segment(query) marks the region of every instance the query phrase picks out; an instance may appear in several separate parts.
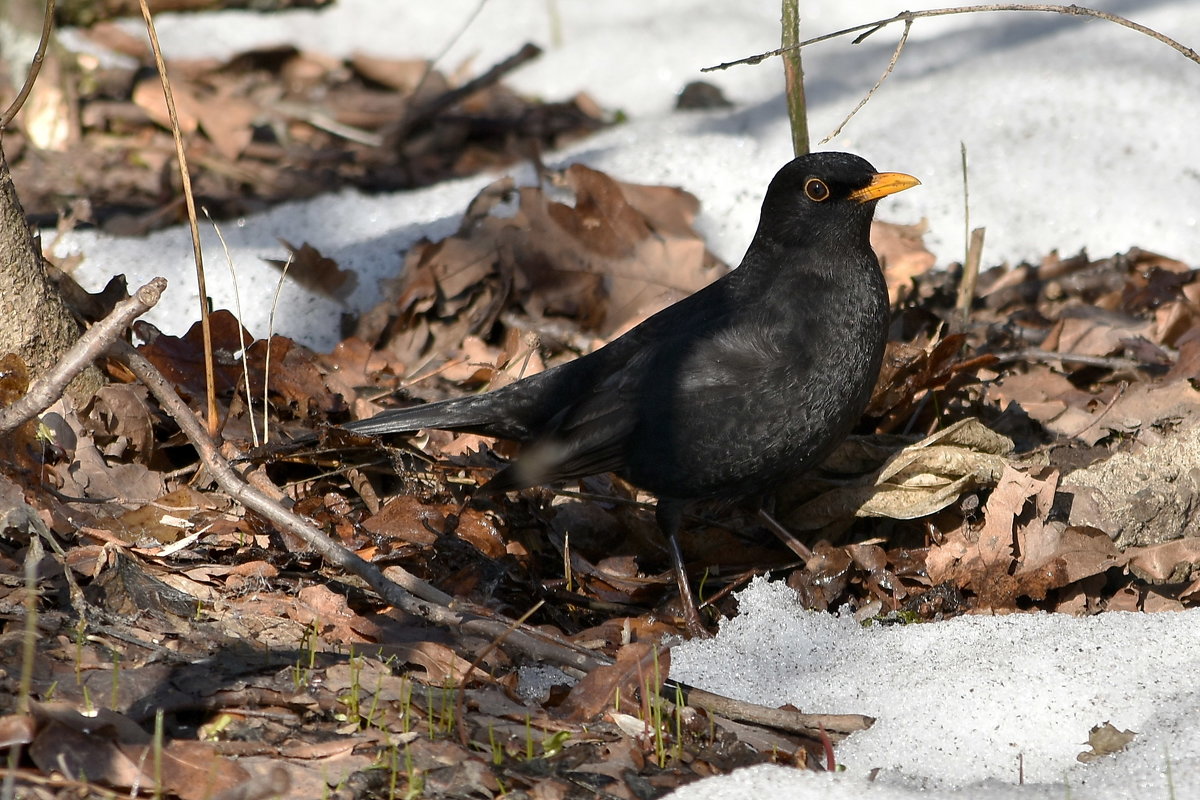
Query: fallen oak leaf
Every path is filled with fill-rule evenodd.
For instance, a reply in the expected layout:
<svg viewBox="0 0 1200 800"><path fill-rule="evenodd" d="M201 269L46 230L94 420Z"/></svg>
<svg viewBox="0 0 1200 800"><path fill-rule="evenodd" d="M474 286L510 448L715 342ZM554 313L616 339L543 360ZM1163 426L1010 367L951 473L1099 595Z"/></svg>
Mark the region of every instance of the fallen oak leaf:
<svg viewBox="0 0 1200 800"><path fill-rule="evenodd" d="M1200 574L1200 538L1185 538L1149 546L1128 548L1124 553L1129 572L1139 579L1153 584L1180 583L1190 580Z"/></svg>
<svg viewBox="0 0 1200 800"><path fill-rule="evenodd" d="M989 429L975 418L960 421L896 452L875 472L850 485L835 488L800 506L786 515L785 524L797 530L813 530L850 516L914 519L929 515L948 506L964 493L978 488L996 485L1010 464L1014 444L1011 440Z"/></svg>
<svg viewBox="0 0 1200 800"><path fill-rule="evenodd" d="M1110 537L1095 528L1070 527L1059 521L1048 521L1057 494L1059 475L1058 470L1051 470L1041 478L1033 496L1031 513L1022 515L1015 526L1017 559L1013 576L1020 584L1021 595L1037 600L1043 600L1049 591L1100 573L1121 563L1121 558Z"/></svg>
<svg viewBox="0 0 1200 800"><path fill-rule="evenodd" d="M1077 760L1083 763L1088 763L1102 757L1120 752L1136 737L1137 733L1129 730L1119 730L1108 721L1095 726L1090 730L1087 744L1091 749L1077 755Z"/></svg>
<svg viewBox="0 0 1200 800"><path fill-rule="evenodd" d="M668 649L661 649L653 642L641 641L625 645L618 651L615 663L595 668L572 688L567 698L558 708L559 716L569 720L583 722L590 721L616 702L619 693L622 697L622 702L636 704L632 699L634 693L658 692L668 675L670 660Z"/></svg>
<svg viewBox="0 0 1200 800"><path fill-rule="evenodd" d="M930 548L925 565L930 579L936 584L950 582L975 592L981 605L993 610L1013 608L1020 589L1018 581L1009 572L1015 560L1015 528L1028 500L1036 496L1042 482L1027 472L1007 466L984 508L984 524L977 530L971 530L966 523L946 536L942 542Z"/></svg>
<svg viewBox="0 0 1200 800"><path fill-rule="evenodd" d="M357 274L351 270L341 270L337 261L324 255L307 241L298 247L281 237L279 241L289 253L288 260L264 259L266 263L281 271L286 268L288 277L297 283L313 292L342 301L346 301L357 287L358 281Z"/></svg>
<svg viewBox="0 0 1200 800"><path fill-rule="evenodd" d="M359 336L368 341L382 341L404 363L421 363L430 353L448 351L468 334L485 335L507 307L517 303L533 318L566 317L605 339L711 282L725 271L692 227L699 206L695 197L677 188L622 183L599 171L575 163L558 176L560 185L574 194L574 205L556 201L540 186L516 188L510 177L485 187L472 202L457 233L436 243L421 243L410 249L395 300L364 316L371 330L360 329Z"/></svg>

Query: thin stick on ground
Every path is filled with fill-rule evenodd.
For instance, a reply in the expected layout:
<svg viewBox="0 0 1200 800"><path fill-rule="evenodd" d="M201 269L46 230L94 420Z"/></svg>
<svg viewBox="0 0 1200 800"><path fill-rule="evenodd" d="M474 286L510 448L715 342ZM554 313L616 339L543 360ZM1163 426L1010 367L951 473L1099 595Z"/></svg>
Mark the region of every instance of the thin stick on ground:
<svg viewBox="0 0 1200 800"><path fill-rule="evenodd" d="M1063 6L1040 4L991 4L985 5L953 7L920 11L905 11L892 17L861 24L803 41L793 47L798 49L835 38L862 31L868 32L854 40L856 44L874 32L897 22L910 22L916 19L969 13L1009 11L1016 12L1041 12L1077 16L1089 16L1105 20L1133 30L1164 43L1195 63L1200 64L1200 54L1168 36L1119 15L1075 5ZM756 64L768 58L782 55L788 48L779 48L774 50L704 68L702 72L717 71L744 64Z"/></svg>
<svg viewBox="0 0 1200 800"><path fill-rule="evenodd" d="M423 105L417 106L410 115L405 117L391 137L394 141L403 141L410 131L475 93L496 83L517 68L530 61L539 57L543 52L541 48L531 43L526 43L519 51L493 66L488 71L460 86L447 91Z"/></svg>
<svg viewBox="0 0 1200 800"><path fill-rule="evenodd" d="M215 374L210 321L208 311L206 283L196 209L176 105L152 17L146 0L138 0L145 23L160 80L171 125L192 242L200 307L200 316L204 350L207 403L207 425L210 436L217 436L218 420L215 385Z"/></svg>
<svg viewBox="0 0 1200 800"><path fill-rule="evenodd" d="M133 296L118 303L108 317L91 326L59 360L52 369L35 382L21 399L0 411L0 435L8 433L43 411L61 397L68 384L116 341L135 319L157 303L167 285L165 278L157 277L140 288Z"/></svg>

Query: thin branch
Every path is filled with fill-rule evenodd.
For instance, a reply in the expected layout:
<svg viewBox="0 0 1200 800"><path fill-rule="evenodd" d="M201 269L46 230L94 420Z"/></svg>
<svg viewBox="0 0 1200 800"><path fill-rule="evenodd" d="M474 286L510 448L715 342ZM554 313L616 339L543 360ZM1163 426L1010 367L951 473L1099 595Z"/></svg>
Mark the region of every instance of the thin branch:
<svg viewBox="0 0 1200 800"><path fill-rule="evenodd" d="M56 0L47 0L47 4L40 41L34 56L24 84L8 108L0 118L0 131L5 130L25 103L40 72L53 28Z"/></svg>
<svg viewBox="0 0 1200 800"><path fill-rule="evenodd" d="M1200 53L1161 33L1119 15L1075 5L1061 6L1042 4L991 4L989 5L963 6L912 12L902 12L892 17L858 25L809 39L794 46L800 48L860 31L869 31L866 35L856 38L855 44L877 30L897 22L910 22L917 19L977 12L1012 11L1019 12L1042 12L1078 16L1089 16L1105 20L1136 31L1164 43L1195 63L1200 64ZM702 69L702 73L716 71L743 64L756 64L768 58L781 55L792 48L781 48Z"/></svg>
<svg viewBox="0 0 1200 800"><path fill-rule="evenodd" d="M294 254L289 250L287 258L281 270L275 289L269 314L265 353L263 393L263 441L267 444L270 440L270 406L269 397L272 365L271 361L272 347L275 328L275 319L280 297L290 266L293 262Z"/></svg>
<svg viewBox="0 0 1200 800"><path fill-rule="evenodd" d="M539 57L543 52L541 48L531 43L526 43L518 52L500 62L483 74L456 88L446 91L426 104L416 107L409 116L405 117L390 137L395 141L403 141L410 131L475 93L496 83L509 73L526 63Z"/></svg>
<svg viewBox="0 0 1200 800"><path fill-rule="evenodd" d="M216 436L218 422L215 385L215 374L211 330L207 305L207 294L202 252L195 203L180 125L172 90L153 20L146 0L138 0L147 29L171 124L192 242L200 305L200 316L205 360L207 404L207 422L210 435Z"/></svg>
<svg viewBox="0 0 1200 800"><path fill-rule="evenodd" d="M1095 356L1086 354L1066 353L1033 348L1023 350L995 354L995 364L1002 364L1014 362L1047 362L1060 361L1066 363L1076 363L1115 371L1143 369L1153 366L1131 358Z"/></svg>
<svg viewBox="0 0 1200 800"><path fill-rule="evenodd" d="M680 685L684 690L686 705L707 709L710 712L735 721L767 726L781 730L814 736L823 728L836 740L840 740L851 734L871 727L875 720L869 716L854 714L808 714L781 708L771 708L715 694L691 687ZM667 682L668 688L678 684Z"/></svg>
<svg viewBox="0 0 1200 800"><path fill-rule="evenodd" d="M895 66L908 38L912 25L912 20L906 20L904 30L885 70L878 80L854 108L837 127L834 131L821 140L819 144L825 144L841 133L844 128L857 113L862 109L891 73Z"/></svg>
<svg viewBox="0 0 1200 800"><path fill-rule="evenodd" d="M134 296L120 302L106 318L90 327L44 376L37 381L22 398L0 411L0 435L8 433L43 411L60 398L68 384L116 341L135 319L157 303L168 282L163 278L157 277L136 291Z"/></svg>
<svg viewBox="0 0 1200 800"><path fill-rule="evenodd" d="M1097 425L1112 409L1123 395L1129 384L1123 380L1118 387L1113 397L1101 412L1094 417L1089 423L1070 436L1070 438L1079 438L1085 433Z"/></svg>

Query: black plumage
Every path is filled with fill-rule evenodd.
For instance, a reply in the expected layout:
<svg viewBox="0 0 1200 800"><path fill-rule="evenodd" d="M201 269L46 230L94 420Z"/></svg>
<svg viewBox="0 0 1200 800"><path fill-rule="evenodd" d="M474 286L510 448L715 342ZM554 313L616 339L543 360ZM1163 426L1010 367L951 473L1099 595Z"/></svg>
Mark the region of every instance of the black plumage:
<svg viewBox="0 0 1200 800"><path fill-rule="evenodd" d="M800 156L779 170L766 192L758 228L739 267L698 292L656 314L594 353L487 393L386 412L343 426L368 435L432 428L468 431L524 442L519 458L495 474L484 490L503 491L611 471L659 497L658 522L670 538L677 532L684 503L697 499L744 496L763 491L819 463L848 433L865 409L882 361L889 315L886 286L868 237L877 199L919 183L907 174L878 172L859 156L831 152Z"/></svg>

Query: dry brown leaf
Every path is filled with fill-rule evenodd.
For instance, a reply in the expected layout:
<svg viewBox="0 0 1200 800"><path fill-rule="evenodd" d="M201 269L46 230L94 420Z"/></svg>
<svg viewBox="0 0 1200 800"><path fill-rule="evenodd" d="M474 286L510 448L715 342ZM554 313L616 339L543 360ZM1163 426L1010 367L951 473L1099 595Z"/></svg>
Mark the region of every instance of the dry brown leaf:
<svg viewBox="0 0 1200 800"><path fill-rule="evenodd" d="M133 762L143 766L144 775L153 787L153 777L156 771L161 778L161 787L184 800L205 800L244 784L251 777L241 766L217 754L210 743L174 739L157 750L154 745L140 744L120 744L120 750Z"/></svg>
<svg viewBox="0 0 1200 800"><path fill-rule="evenodd" d="M199 126L222 157L232 162L238 159L253 139L253 124L262 112L259 104L233 93L229 87L213 95L193 98L193 106Z"/></svg>
<svg viewBox="0 0 1200 800"><path fill-rule="evenodd" d="M883 268L891 304L896 305L908 294L913 277L923 274L933 267L936 258L924 245L922 238L929 228L926 219L914 225L903 225L874 220L871 227L870 240Z"/></svg>
<svg viewBox="0 0 1200 800"><path fill-rule="evenodd" d="M363 76L373 81L406 94L415 90L422 80L431 78L443 82L435 73L430 72L429 62L423 59L398 59L386 58L363 53L354 53L349 60L350 66Z"/></svg>
<svg viewBox="0 0 1200 800"><path fill-rule="evenodd" d="M159 77L155 75L138 81L133 90L132 99L152 120L164 129L170 130L172 125ZM170 78L180 131L186 135L194 133L199 126L199 109L190 83L174 75Z"/></svg>
<svg viewBox="0 0 1200 800"><path fill-rule="evenodd" d="M710 283L724 271L691 226L699 206L694 197L678 189L624 184L598 171L576 164L560 175L561 183L574 194L573 206L554 200L541 187L516 188L508 177L484 189L472 203L457 234L439 242L419 244L410 250L397 300L389 314L399 310L400 320L390 329L388 348L405 363L421 362L430 352L450 353L467 335L487 333L505 306L516 301L534 318L566 317L606 339L644 319L648 315ZM492 213L516 193L517 211L503 215ZM373 312L366 317L376 327L388 316ZM365 328L358 334L369 341L379 337Z"/></svg>
<svg viewBox="0 0 1200 800"><path fill-rule="evenodd" d="M318 249L307 242L298 247L281 237L280 242L290 254L290 258L285 261L274 259L263 259L269 264L281 270L286 266L288 279L318 294L344 301L351 295L358 285L358 278L355 272L341 269L337 261L323 255Z"/></svg>
<svg viewBox="0 0 1200 800"><path fill-rule="evenodd" d="M1057 323L1047 335L1042 344L1042 349L1055 352L1101 357L1119 354L1125 349L1124 340L1150 335L1153 323L1148 320L1091 306L1077 306L1064 309Z"/></svg>
<svg viewBox="0 0 1200 800"><path fill-rule="evenodd" d="M965 525L948 535L942 543L931 547L926 559L927 573L934 583L951 582L974 591L985 608L998 609L1012 608L1019 593L1018 581L1008 572L1015 557L1015 528L1017 519L1023 512L1028 500L1036 495L1041 482L1028 473L1009 466L1005 470L984 507L984 525L977 531L968 531Z"/></svg>
<svg viewBox="0 0 1200 800"><path fill-rule="evenodd" d="M1155 584L1169 583L1174 584L1191 580L1200 573L1200 538L1186 538L1144 547L1132 547L1127 549L1124 554L1128 561L1127 565L1130 572L1139 579Z"/></svg>
<svg viewBox="0 0 1200 800"><path fill-rule="evenodd" d="M590 721L615 703L618 692L622 695L621 708L638 707L633 695L649 691L658 691L669 673L669 651L651 642L632 642L618 650L616 663L594 669L576 685L558 709L559 715L568 720L580 722Z"/></svg>
<svg viewBox="0 0 1200 800"><path fill-rule="evenodd" d="M152 778L145 775L135 762L121 752L114 742L106 738L55 720L41 726L38 734L28 748L29 757L44 774L63 774L69 779L90 781L116 788L124 789L136 785L152 790L154 785Z"/></svg>
<svg viewBox="0 0 1200 800"><path fill-rule="evenodd" d="M303 626L315 625L322 638L329 642L350 643L361 643L369 641L358 633L354 624L360 616L348 607L346 596L332 592L325 584L316 584L300 589L286 615Z"/></svg>
<svg viewBox="0 0 1200 800"><path fill-rule="evenodd" d="M849 516L913 519L928 515L948 506L966 492L979 488L995 485L1010 462L1008 456L1015 446L1011 440L990 430L976 419L970 418L955 423L921 441L903 448L890 457L880 469L855 484L834 488L786 515L786 524L797 530L814 530Z"/></svg>
<svg viewBox="0 0 1200 800"><path fill-rule="evenodd" d="M424 504L418 498L408 495L400 495L390 500L374 515L362 523L362 527L373 534L417 545L431 545L436 541L439 535L437 531L443 530L446 522L446 510L438 507Z"/></svg>
<svg viewBox="0 0 1200 800"><path fill-rule="evenodd" d="M1108 722L1093 727L1090 731L1087 742L1091 750L1080 753L1077 757L1078 761L1087 763L1102 757L1120 752L1136 737L1136 733L1129 730L1120 730Z"/></svg>
<svg viewBox="0 0 1200 800"><path fill-rule="evenodd" d="M33 741L36 729L34 719L28 714L7 714L0 717L0 748L10 748L17 745L25 745Z"/></svg>
<svg viewBox="0 0 1200 800"><path fill-rule="evenodd" d="M413 671L408 673L408 677L433 686L443 687L449 684L461 685L470 673L477 678L481 675L477 672L471 673L471 663L459 656L446 645L430 641L412 643L398 644L388 644L385 649L389 657L393 656L402 662L419 666L424 672Z"/></svg>
<svg viewBox="0 0 1200 800"><path fill-rule="evenodd" d="M99 390L83 411L96 438L106 435L112 437L113 443L105 447L111 454L116 452L135 454L142 460L148 460L155 451L154 417L149 406L145 387L133 384L108 384Z"/></svg>

